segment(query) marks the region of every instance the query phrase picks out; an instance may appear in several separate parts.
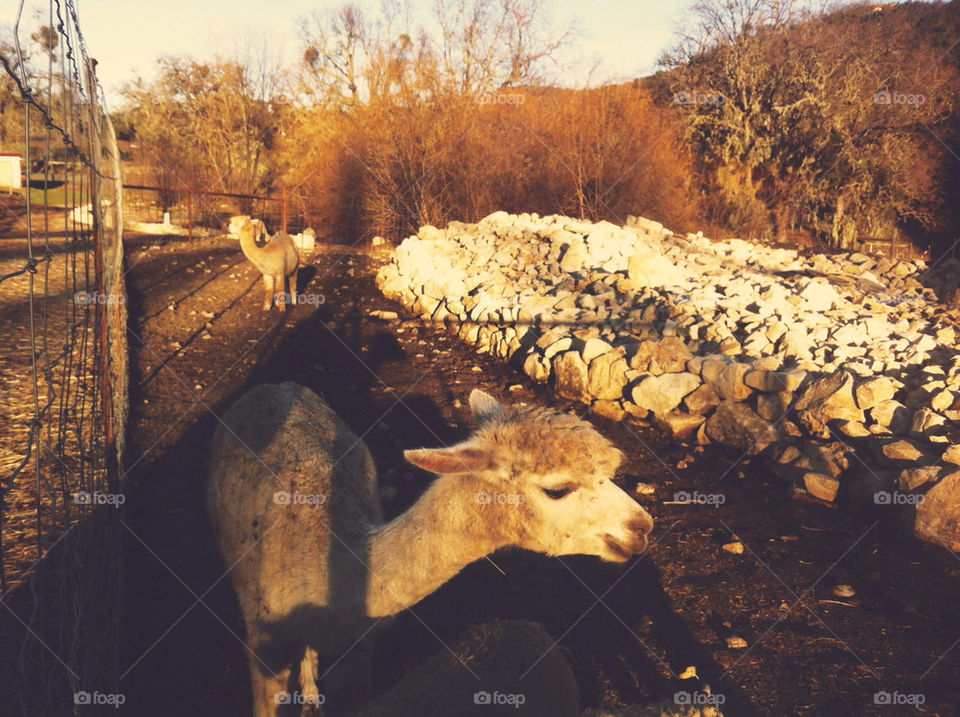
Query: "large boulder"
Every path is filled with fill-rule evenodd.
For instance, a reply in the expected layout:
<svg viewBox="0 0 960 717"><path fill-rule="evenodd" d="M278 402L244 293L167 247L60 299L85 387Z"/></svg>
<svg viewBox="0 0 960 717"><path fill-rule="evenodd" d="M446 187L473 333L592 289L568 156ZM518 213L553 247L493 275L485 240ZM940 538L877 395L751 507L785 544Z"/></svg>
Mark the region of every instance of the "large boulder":
<svg viewBox="0 0 960 717"><path fill-rule="evenodd" d="M724 400L705 423L706 436L715 441L736 448L750 454L758 453L778 439L778 432L775 426L754 413L747 405L737 401Z"/></svg>
<svg viewBox="0 0 960 717"><path fill-rule="evenodd" d="M664 374L657 376L649 376L638 383L633 389L631 394L633 403L656 414L665 414L677 407L686 396L694 391L700 384L700 379L695 375L685 372Z"/></svg>
<svg viewBox="0 0 960 717"><path fill-rule="evenodd" d="M587 401L591 398L588 389L589 380L588 367L577 350L570 350L557 355L552 364L556 392L563 397L575 400Z"/></svg>
<svg viewBox="0 0 960 717"><path fill-rule="evenodd" d="M800 292L799 296L805 300L807 309L814 312L821 313L830 310L834 305L840 301L840 296L827 279L816 278L810 281L804 289Z"/></svg>
<svg viewBox="0 0 960 717"><path fill-rule="evenodd" d="M654 414L653 423L669 431L673 437L678 440L685 440L691 437L693 434L705 420L704 415L692 414L676 409L663 414Z"/></svg>
<svg viewBox="0 0 960 717"><path fill-rule="evenodd" d="M819 499L830 502L835 501L839 488L840 484L839 480L828 475L812 472L808 472L804 474L804 486L809 494Z"/></svg>
<svg viewBox="0 0 960 717"><path fill-rule="evenodd" d="M896 434L904 433L909 429L912 422L912 414L901 402L891 399L881 401L870 409L870 416L874 422Z"/></svg>
<svg viewBox="0 0 960 717"><path fill-rule="evenodd" d="M578 272L583 271L586 266L590 263L590 255L582 238L575 234L575 239L570 243L560 259L560 269L567 273Z"/></svg>
<svg viewBox="0 0 960 717"><path fill-rule="evenodd" d="M682 372L693 357L692 352L680 337L666 337L658 341L648 340L641 341L633 346L629 361L631 368L653 375Z"/></svg>
<svg viewBox="0 0 960 717"><path fill-rule="evenodd" d="M871 378L856 386L855 393L856 402L859 407L864 410L868 410L873 408L882 402L892 399L896 393L897 387L891 378L883 376Z"/></svg>
<svg viewBox="0 0 960 717"><path fill-rule="evenodd" d="M616 400L622 397L624 388L627 383L626 373L629 367L623 355L623 348L618 348L597 356L589 363L588 372L588 393L595 398L605 400Z"/></svg>
<svg viewBox="0 0 960 717"><path fill-rule="evenodd" d="M680 284L684 282L683 272L674 265L670 260L663 256L645 252L639 252L632 255L628 260L627 277L632 287L636 289L650 286L655 287Z"/></svg>
<svg viewBox="0 0 960 717"><path fill-rule="evenodd" d="M533 352L526 356L523 366L524 372L532 379L539 382L545 382L550 377L550 365L539 353Z"/></svg>
<svg viewBox="0 0 960 717"><path fill-rule="evenodd" d="M917 537L942 546L953 552L960 551L960 470L943 477L925 494L922 502L917 505L914 523L914 531Z"/></svg>
<svg viewBox="0 0 960 717"><path fill-rule="evenodd" d="M795 407L798 420L808 432L817 437L828 438L832 435L827 425L832 421L863 421L865 417L862 410L856 405L853 393L853 377L848 373L842 370L812 383L797 402Z"/></svg>
<svg viewBox="0 0 960 717"><path fill-rule="evenodd" d="M744 377L753 370L751 364L734 362L721 366L716 361L705 361L702 370L702 375L705 383L711 386L722 399L744 400L752 394L752 390L744 381Z"/></svg>
<svg viewBox="0 0 960 717"><path fill-rule="evenodd" d="M722 401L713 388L706 384L703 384L683 399L684 406L690 414L704 415L710 412Z"/></svg>

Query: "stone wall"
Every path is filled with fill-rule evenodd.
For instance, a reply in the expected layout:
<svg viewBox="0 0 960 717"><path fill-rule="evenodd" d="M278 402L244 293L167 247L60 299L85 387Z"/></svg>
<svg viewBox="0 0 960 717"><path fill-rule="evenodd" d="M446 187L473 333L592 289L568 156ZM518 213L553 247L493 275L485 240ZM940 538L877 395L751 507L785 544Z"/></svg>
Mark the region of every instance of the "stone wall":
<svg viewBox="0 0 960 717"><path fill-rule="evenodd" d="M444 323L479 349L506 359L536 381L549 382L560 395L585 402L599 415L655 421L683 441L726 444L765 461L779 477L796 482L818 498L906 510L920 536L960 550L960 448L960 356L957 346L960 312L944 306L920 280L930 276L924 263L850 253L801 257L796 250L771 248L736 239L712 241L699 234L677 235L651 220L630 216L626 226L582 221L561 216L513 215L498 211L476 224L453 222L444 229L428 226L402 242L376 279L383 293L423 318Z"/></svg>

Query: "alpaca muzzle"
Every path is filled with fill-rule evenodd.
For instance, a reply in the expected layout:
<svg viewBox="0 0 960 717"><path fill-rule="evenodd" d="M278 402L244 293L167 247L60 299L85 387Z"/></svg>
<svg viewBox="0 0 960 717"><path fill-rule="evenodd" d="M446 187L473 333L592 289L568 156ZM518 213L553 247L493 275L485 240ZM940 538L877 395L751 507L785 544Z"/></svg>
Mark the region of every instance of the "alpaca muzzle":
<svg viewBox="0 0 960 717"><path fill-rule="evenodd" d="M618 562L624 562L634 555L642 553L647 550L648 544L647 536L653 529L653 518L643 510L639 515L626 523L626 538L616 538L612 535L608 534L604 536L604 542L612 558Z"/></svg>

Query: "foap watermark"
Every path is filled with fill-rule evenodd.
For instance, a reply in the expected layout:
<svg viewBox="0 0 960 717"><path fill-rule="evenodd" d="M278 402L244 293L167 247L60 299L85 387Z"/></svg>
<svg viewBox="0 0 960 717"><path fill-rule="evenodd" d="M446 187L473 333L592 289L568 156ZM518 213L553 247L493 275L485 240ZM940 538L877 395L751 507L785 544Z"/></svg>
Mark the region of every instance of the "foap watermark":
<svg viewBox="0 0 960 717"><path fill-rule="evenodd" d="M107 294L100 292L79 291L74 294L74 302L79 306L121 304L125 302L125 296L121 294Z"/></svg>
<svg viewBox="0 0 960 717"><path fill-rule="evenodd" d="M720 493L707 494L696 491L690 493L686 491L680 491L674 494L673 502L679 504L692 504L705 505L713 507L718 507L724 504L726 500L725 495Z"/></svg>
<svg viewBox="0 0 960 717"><path fill-rule="evenodd" d="M291 693L289 692L279 692L274 694L274 703L278 705L307 705L319 707L325 704L326 699L324 694L308 695L298 692Z"/></svg>
<svg viewBox="0 0 960 717"><path fill-rule="evenodd" d="M673 95L673 103L676 105L684 105L691 106L698 105L719 106L724 104L726 100L725 96L721 93L715 92L705 92L693 91L691 92L678 92Z"/></svg>
<svg viewBox="0 0 960 717"><path fill-rule="evenodd" d="M326 500L325 494L305 494L298 492L278 491L274 493L273 500L275 504L288 506L292 505L301 506L319 506L324 504Z"/></svg>
<svg viewBox="0 0 960 717"><path fill-rule="evenodd" d="M693 706L700 705L708 705L719 706L724 704L726 700L725 696L721 693L715 693L700 691L689 692L685 691L679 691L674 694L674 703L677 705L689 705Z"/></svg>
<svg viewBox="0 0 960 717"><path fill-rule="evenodd" d="M103 493L97 492L79 491L73 495L73 501L75 505L110 506L118 508L124 504L126 499L124 494L118 493Z"/></svg>
<svg viewBox="0 0 960 717"><path fill-rule="evenodd" d="M923 705L926 701L925 695L921 693L903 693L896 691L892 692L884 691L877 691L873 697L873 703L877 705L905 705L916 706Z"/></svg>
<svg viewBox="0 0 960 717"><path fill-rule="evenodd" d="M921 504L925 499L924 494L912 493L908 493L900 491L878 491L874 493L874 503L878 505L910 505L915 506Z"/></svg>
<svg viewBox="0 0 960 717"><path fill-rule="evenodd" d="M496 705L511 706L517 710L525 703L526 699L524 693L502 693L498 691L490 692L483 690L474 693L474 705Z"/></svg>
<svg viewBox="0 0 960 717"><path fill-rule="evenodd" d="M306 305L319 306L326 303L326 299L324 294L308 293L300 293L295 295L294 299L289 303L293 303L297 305ZM289 301L286 298L282 301Z"/></svg>
<svg viewBox="0 0 960 717"><path fill-rule="evenodd" d="M914 105L918 107L924 104L926 100L925 95L914 93L906 93L894 91L882 90L875 93L873 97L874 104L883 105Z"/></svg>
<svg viewBox="0 0 960 717"><path fill-rule="evenodd" d="M483 505L521 505L525 503L525 495L518 493L514 494L497 492L479 491L474 496L475 503Z"/></svg>
<svg viewBox="0 0 960 717"><path fill-rule="evenodd" d="M495 92L486 92L477 94L474 99L477 104L512 105L519 106L525 102L525 93L513 92L493 91Z"/></svg>
<svg viewBox="0 0 960 717"><path fill-rule="evenodd" d="M74 694L74 705L83 706L110 706L117 709L126 702L125 694L119 693L104 693L97 691L92 692L84 691L79 691Z"/></svg>

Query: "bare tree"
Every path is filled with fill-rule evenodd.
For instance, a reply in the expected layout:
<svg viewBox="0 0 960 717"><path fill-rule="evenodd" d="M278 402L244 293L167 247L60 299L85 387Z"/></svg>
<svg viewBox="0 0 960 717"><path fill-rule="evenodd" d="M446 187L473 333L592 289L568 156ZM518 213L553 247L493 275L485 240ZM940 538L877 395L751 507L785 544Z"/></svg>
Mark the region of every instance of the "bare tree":
<svg viewBox="0 0 960 717"><path fill-rule="evenodd" d="M165 202L173 201L176 192L187 187L247 193L268 188L276 172L271 169L272 152L281 123L280 114L289 110L286 103L276 98L282 84L277 76L264 67L248 67L236 61L220 60L204 63L178 58L163 58L159 80L148 84L139 79L125 88L124 92L131 106L130 115L138 138L142 163L151 167L156 183L169 189Z"/></svg>
<svg viewBox="0 0 960 717"><path fill-rule="evenodd" d="M544 62L552 60L558 50L572 39L572 28L555 33L543 17L543 3L539 0L498 0L492 3L481 0L435 0L436 15L441 28L442 70L446 82L460 93L471 95L490 92L500 87L537 82Z"/></svg>

